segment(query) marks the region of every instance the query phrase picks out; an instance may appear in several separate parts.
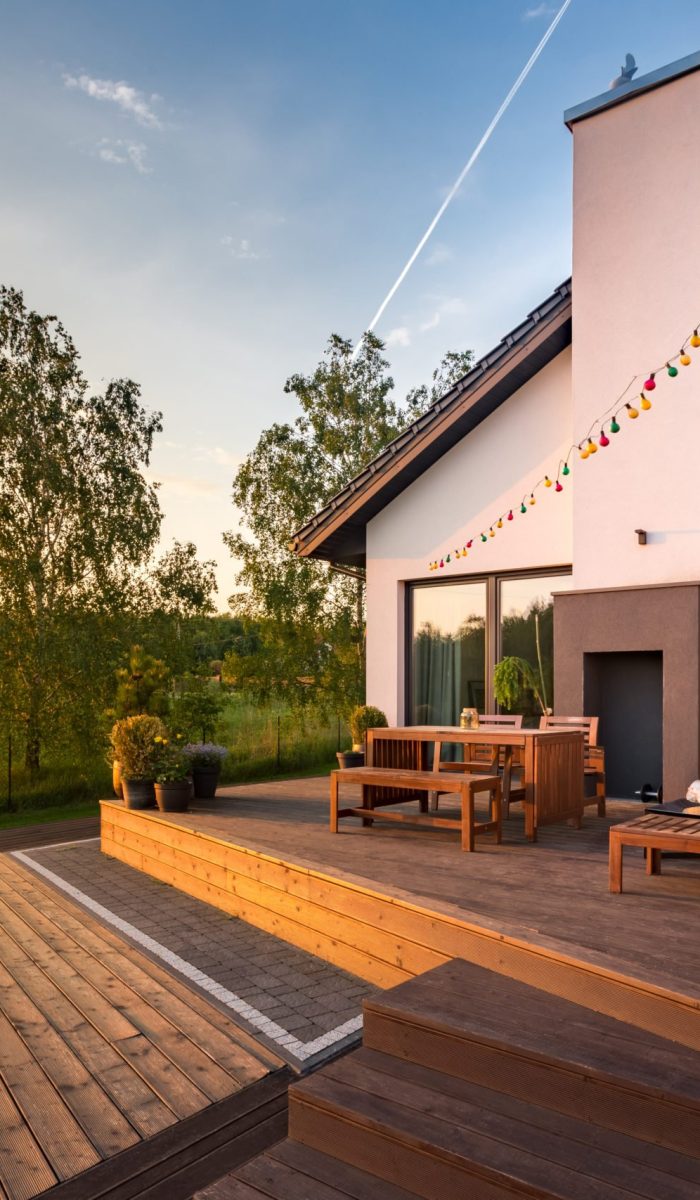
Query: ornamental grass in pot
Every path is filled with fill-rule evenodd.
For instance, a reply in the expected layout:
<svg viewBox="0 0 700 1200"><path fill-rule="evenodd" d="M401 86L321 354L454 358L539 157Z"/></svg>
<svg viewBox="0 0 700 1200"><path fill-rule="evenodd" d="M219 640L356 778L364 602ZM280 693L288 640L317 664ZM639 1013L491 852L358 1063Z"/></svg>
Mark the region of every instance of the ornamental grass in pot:
<svg viewBox="0 0 700 1200"><path fill-rule="evenodd" d="M388 726L387 718L383 711L374 706L366 705L361 705L354 708L349 717L349 723L352 740L352 750L348 752L338 752L337 757L340 767L355 767L364 765L365 736L368 729Z"/></svg>
<svg viewBox="0 0 700 1200"><path fill-rule="evenodd" d="M226 747L209 742L199 743L188 743L184 748L184 752L189 762L193 781L194 797L198 799L213 799L215 796L223 760L229 754Z"/></svg>
<svg viewBox="0 0 700 1200"><path fill-rule="evenodd" d="M177 735L174 739L159 734L155 739L155 755L154 759L155 781L155 798L159 810L165 812L187 812L192 794L192 780L190 776L190 762L184 752L181 735Z"/></svg>
<svg viewBox="0 0 700 1200"><path fill-rule="evenodd" d="M114 758L119 761L121 768L121 781L125 807L132 809L152 808L155 803L154 781L155 777L156 738L165 736L166 730L160 718L144 714L124 718L115 722L110 735L110 740Z"/></svg>

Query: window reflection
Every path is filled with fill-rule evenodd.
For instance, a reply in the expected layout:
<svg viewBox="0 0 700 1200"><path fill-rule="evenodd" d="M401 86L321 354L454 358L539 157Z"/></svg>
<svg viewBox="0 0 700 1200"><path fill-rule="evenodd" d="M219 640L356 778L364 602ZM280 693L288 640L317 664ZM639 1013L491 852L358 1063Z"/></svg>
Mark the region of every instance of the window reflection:
<svg viewBox="0 0 700 1200"><path fill-rule="evenodd" d="M462 707L474 707L484 712L485 671L486 582L418 587L413 588L412 621L411 724L440 724L457 725Z"/></svg>
<svg viewBox="0 0 700 1200"><path fill-rule="evenodd" d="M551 709L553 705L553 610L552 590L561 589L562 576L524 577L500 580L500 657L515 656L525 659L532 667L541 683L545 706ZM534 719L541 715L541 709L530 692L522 692L512 710Z"/></svg>

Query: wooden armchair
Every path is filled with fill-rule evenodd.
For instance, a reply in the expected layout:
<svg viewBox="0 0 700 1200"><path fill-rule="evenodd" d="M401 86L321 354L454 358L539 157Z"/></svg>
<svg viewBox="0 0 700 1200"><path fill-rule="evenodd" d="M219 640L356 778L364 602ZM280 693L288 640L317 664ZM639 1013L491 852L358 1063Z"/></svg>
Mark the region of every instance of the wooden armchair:
<svg viewBox="0 0 700 1200"><path fill-rule="evenodd" d="M473 743L463 745L463 761L435 761L432 768L436 771L471 773L504 774L505 753L501 747ZM507 815L510 803L522 798L525 790L511 783L511 766L520 764L519 748L512 748L508 760L508 769L503 788L503 805ZM479 714L479 726L518 729L522 728L523 718L522 714ZM431 808L437 809L437 795L432 795Z"/></svg>
<svg viewBox="0 0 700 1200"><path fill-rule="evenodd" d="M561 716L548 714L541 717L540 728L557 728L566 730L583 732L585 741L584 754L584 777L593 779L595 783L594 795L584 798L584 806L596 803L598 815L604 817L606 813L606 795L605 754L604 747L598 745L598 736L599 718L582 716Z"/></svg>

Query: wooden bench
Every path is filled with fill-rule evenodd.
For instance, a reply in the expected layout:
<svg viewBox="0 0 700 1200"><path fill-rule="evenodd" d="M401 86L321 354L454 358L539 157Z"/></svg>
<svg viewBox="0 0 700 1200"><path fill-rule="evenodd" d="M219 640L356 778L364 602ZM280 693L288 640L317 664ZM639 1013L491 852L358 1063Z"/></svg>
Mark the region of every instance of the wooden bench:
<svg viewBox="0 0 700 1200"><path fill-rule="evenodd" d="M622 893L623 846L636 846L644 849L646 856L646 871L648 875L661 873L661 852L700 853L700 819L675 815L647 814L637 819L611 828L609 839L609 890L614 893Z"/></svg>
<svg viewBox="0 0 700 1200"><path fill-rule="evenodd" d="M375 819L389 820L436 827L461 829L461 844L464 851L473 851L475 835L494 831L497 843L501 842L501 781L497 775L459 775L428 771L360 766L331 771L330 800L330 832L338 833L338 818L349 816L361 817L364 825L371 825ZM436 792L456 794L460 798L461 814L459 818L442 816L424 811L426 796ZM342 781L362 786L362 806L339 808L339 786ZM490 820L476 822L474 812L474 796L483 792L489 793ZM381 811L387 806L399 804L417 797L423 801L420 813ZM408 792L407 796L380 798L371 790L379 787Z"/></svg>

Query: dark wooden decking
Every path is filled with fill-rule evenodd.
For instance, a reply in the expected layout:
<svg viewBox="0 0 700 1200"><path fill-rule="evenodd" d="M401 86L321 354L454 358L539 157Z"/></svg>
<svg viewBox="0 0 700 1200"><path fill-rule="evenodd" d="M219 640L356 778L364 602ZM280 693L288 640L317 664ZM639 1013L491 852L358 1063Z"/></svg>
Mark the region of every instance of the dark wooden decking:
<svg viewBox="0 0 700 1200"><path fill-rule="evenodd" d="M0 859L0 1200L27 1200L50 1189L54 1200L96 1200L99 1196L179 1199L225 1171L231 1154L240 1162L284 1134L288 1072L276 1058L219 1011L4 854Z"/></svg>
<svg viewBox="0 0 700 1200"><path fill-rule="evenodd" d="M581 831L562 823L541 829L535 845L525 841L522 814L516 805L504 825L502 846L483 838L471 856L460 852L458 834L441 830L413 829L409 826L363 828L358 821L343 821L339 835L328 831L329 779L304 779L224 789L213 802L198 802L195 812L173 815L172 824L214 837L380 891L533 943L620 970L700 1000L700 957L697 952L697 929L700 918L700 859L664 859L662 876L646 877L642 853L629 852L624 895L611 895L608 890L608 831L612 824L639 814L642 808L628 803L609 801L607 818L596 817L594 809L587 809ZM449 809L449 797L442 797L439 807Z"/></svg>

